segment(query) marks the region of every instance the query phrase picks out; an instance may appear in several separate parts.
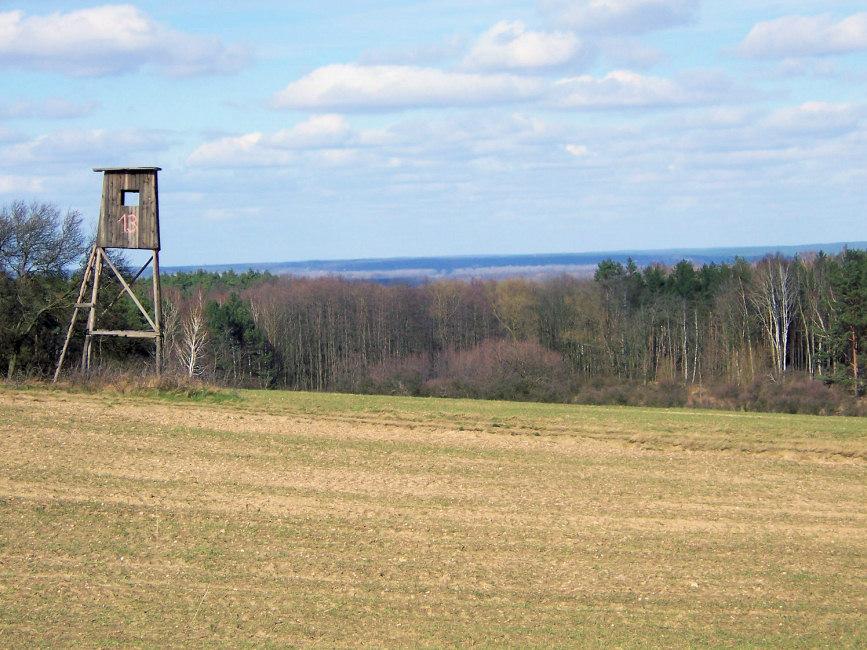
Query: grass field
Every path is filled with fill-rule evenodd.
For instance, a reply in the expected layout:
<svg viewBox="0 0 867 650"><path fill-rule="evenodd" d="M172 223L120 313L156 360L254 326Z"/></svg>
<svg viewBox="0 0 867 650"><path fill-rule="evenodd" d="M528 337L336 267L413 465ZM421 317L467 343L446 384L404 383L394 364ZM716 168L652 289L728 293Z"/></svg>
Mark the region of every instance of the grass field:
<svg viewBox="0 0 867 650"><path fill-rule="evenodd" d="M808 646L865 647L865 591L867 579L867 423L864 419L262 392L186 397L0 388L0 647L75 645L356 645L685 646Z"/></svg>

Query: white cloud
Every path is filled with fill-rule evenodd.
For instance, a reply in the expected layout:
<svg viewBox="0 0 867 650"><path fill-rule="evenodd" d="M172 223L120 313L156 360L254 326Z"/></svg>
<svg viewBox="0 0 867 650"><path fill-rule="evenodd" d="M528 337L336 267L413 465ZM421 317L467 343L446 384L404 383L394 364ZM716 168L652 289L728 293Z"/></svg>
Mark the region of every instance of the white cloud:
<svg viewBox="0 0 867 650"><path fill-rule="evenodd" d="M538 97L543 91L543 82L536 79L505 74L473 74L444 71L432 68L393 65L369 66L347 64L322 67L291 83L273 97L273 106L277 108L319 110L383 110L425 107L485 105L518 101Z"/></svg>
<svg viewBox="0 0 867 650"><path fill-rule="evenodd" d="M729 106L725 107L716 107L705 109L698 113L677 116L666 121L667 128L698 129L706 133L711 130L726 130L748 126L759 121L760 113L756 109L739 106Z"/></svg>
<svg viewBox="0 0 867 650"><path fill-rule="evenodd" d="M471 74L405 66L363 66L352 64L329 66L315 70L275 95L271 104L276 108L310 110L381 111L448 106L466 106L532 102L560 108L594 109L598 110L645 107L659 108L708 103L720 103L749 97L749 90L737 87L728 76L712 70L680 75L675 79L640 74L626 70L615 70L602 77L583 75L553 80L542 77L505 74Z"/></svg>
<svg viewBox="0 0 867 650"><path fill-rule="evenodd" d="M482 157L511 156L519 150L550 149L559 142L559 133L540 119L518 114L500 119L480 118L474 114L458 118L411 120L398 122L382 129L357 130L350 127L343 117L334 115L316 116L291 128L271 133L255 132L237 136L216 139L202 144L191 153L187 161L190 165L204 167L283 167L294 166L298 169L353 164L380 169L411 166L420 168Z"/></svg>
<svg viewBox="0 0 867 650"><path fill-rule="evenodd" d="M269 134L255 132L212 140L197 147L190 155L187 162L195 166L248 166L287 165L299 160L299 152L317 152L321 159L331 161L346 158L346 147L364 144L364 134L354 132L343 116L329 114L314 116L292 127Z"/></svg>
<svg viewBox="0 0 867 650"><path fill-rule="evenodd" d="M194 166L243 166L268 165L277 162L273 158L265 159L261 152L260 147L264 137L262 132L254 132L237 136L220 138L205 143L196 148L187 159L187 163ZM290 159L284 155L284 162Z"/></svg>
<svg viewBox="0 0 867 650"><path fill-rule="evenodd" d="M772 111L738 106L703 108L653 120L578 123L562 115L543 120L531 115L492 116L478 111L409 117L380 128L375 139L336 116L319 116L283 131L258 133L203 144L188 160L202 175L229 168L241 184L258 183L276 195L290 193L303 201L311 193L345 205L348 196L364 197L363 205L385 206L405 196L407 210L428 200L442 206L463 200L483 202L486 210L502 206L518 209L559 204L568 213L567 201L602 200L598 187L616 185L625 189L612 200L623 202L624 215L646 199L655 205L677 200L684 187L705 200L727 205L743 192L760 191L777 198L781 186L801 191L817 183L833 184L841 172L850 180L864 168L863 147L867 134L862 107L808 103ZM315 137L303 141L298 134L311 132ZM801 133L812 122L824 125Z"/></svg>
<svg viewBox="0 0 867 650"><path fill-rule="evenodd" d="M562 65L574 60L580 56L586 57L589 52L575 35L569 32L540 32L528 31L522 22L499 21L479 37L464 60L465 67L482 70L515 70L553 67Z"/></svg>
<svg viewBox="0 0 867 650"><path fill-rule="evenodd" d="M317 115L288 129L280 131L274 136L274 144L281 147L301 149L312 148L323 148L337 146L345 143L351 135L350 125L344 117L336 114L328 114L324 115Z"/></svg>
<svg viewBox="0 0 867 650"><path fill-rule="evenodd" d="M554 105L563 108L590 109L604 109L675 106L709 102L718 97L719 93L724 88L715 89L704 79L697 79L688 83L660 77L641 75L630 71L618 70L601 77L586 75L558 80L555 84L551 100Z"/></svg>
<svg viewBox="0 0 867 650"><path fill-rule="evenodd" d="M263 209L258 207L234 208L215 208L206 208L201 214L202 218L206 221L218 223L239 220L248 220L260 217L263 213Z"/></svg>
<svg viewBox="0 0 867 650"><path fill-rule="evenodd" d="M571 155L575 157L583 157L589 155L589 149L584 145L572 144L568 144L563 148Z"/></svg>
<svg viewBox="0 0 867 650"><path fill-rule="evenodd" d="M160 24L132 5L105 5L63 13L58 12L42 15L28 15L19 10L0 13L0 65L66 73L79 76L95 76L133 71L145 66L153 66L170 74L179 76L237 71L246 61L247 55L243 48L224 45L219 39L180 32Z"/></svg>
<svg viewBox="0 0 867 650"><path fill-rule="evenodd" d="M537 150L553 150L560 144L561 133L558 128L537 117L520 114L496 117L469 114L441 119L422 118L403 121L389 127L377 150L386 157L424 166L441 164L484 157L488 158L519 157L519 152L532 158Z"/></svg>
<svg viewBox="0 0 867 650"><path fill-rule="evenodd" d="M60 98L49 98L37 101L29 100L22 100L0 105L0 118L7 119L39 118L60 119L69 119L83 117L91 114L98 107L98 102L75 102Z"/></svg>
<svg viewBox="0 0 867 650"><path fill-rule="evenodd" d="M38 178L16 175L0 175L0 194L38 193L44 191L44 184L42 179Z"/></svg>
<svg viewBox="0 0 867 650"><path fill-rule="evenodd" d="M138 129L111 130L97 129L89 130L65 130L42 135L32 139L19 142L0 148L0 164L24 165L37 163L70 162L79 162L83 165L102 164L154 164L153 160L142 156L153 156L155 152L163 150L169 145L165 133Z"/></svg>
<svg viewBox="0 0 867 650"><path fill-rule="evenodd" d="M836 22L830 15L808 16L788 16L756 24L738 48L741 55L753 58L786 58L831 55L867 50L867 12L861 12Z"/></svg>
<svg viewBox="0 0 867 650"><path fill-rule="evenodd" d="M617 33L644 33L691 23L695 20L699 4L699 0L541 0L541 8L558 23L584 33L612 34Z"/></svg>
<svg viewBox="0 0 867 650"><path fill-rule="evenodd" d="M500 214L527 215L532 225L520 240L534 242L535 230L543 227L546 236L569 242L568 227L551 232L548 225L573 219L577 211L586 214L587 223L600 224L599 213L612 218L618 225L612 236L637 230L642 237L653 236L658 228L672 229L672 223L659 225L659 215L682 208L713 236L725 236L738 214L747 215L735 224L741 229L769 209L785 212L803 203L805 215L818 204L829 214L844 205L850 227L860 225L855 214L864 201L866 124L848 132L797 133L798 125L848 111L844 105L824 107L810 103L768 111L759 106L704 107L642 120L573 120L568 115L546 112L546 118L475 111L411 114L382 126L376 144L361 146L363 132L352 117L349 137L333 148L285 149L274 144L280 131L259 133L251 152L225 150L223 165L191 169L196 178L233 179L245 199L230 198L230 205L269 205L267 217L289 201L299 214L326 214L346 225L362 223L390 234L410 214L405 237L434 237L443 228L455 231L470 212L501 226ZM324 119L316 135L343 131L338 119L328 128ZM288 163L261 166L262 159L282 160ZM284 131L298 133L307 129L292 127ZM425 218L436 224L426 231Z"/></svg>
<svg viewBox="0 0 867 650"><path fill-rule="evenodd" d="M777 110L766 118L764 125L769 128L792 134L807 135L832 135L841 134L853 131L858 128L867 112L864 107L846 103L832 103L816 101L804 103L798 106Z"/></svg>
<svg viewBox="0 0 867 650"><path fill-rule="evenodd" d="M841 76L841 71L835 60L822 57L796 57L783 59L778 65L776 71L777 76L784 78L800 77L821 78L829 79Z"/></svg>

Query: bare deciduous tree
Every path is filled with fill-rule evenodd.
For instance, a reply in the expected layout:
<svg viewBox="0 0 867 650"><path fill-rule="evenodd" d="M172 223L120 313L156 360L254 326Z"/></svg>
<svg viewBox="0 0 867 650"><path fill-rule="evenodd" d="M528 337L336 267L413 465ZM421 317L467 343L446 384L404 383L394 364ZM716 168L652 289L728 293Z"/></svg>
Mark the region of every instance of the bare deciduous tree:
<svg viewBox="0 0 867 650"><path fill-rule="evenodd" d="M181 333L180 340L177 345L177 354L189 378L203 373L202 363L208 338L208 334L204 316L204 299L201 290L181 322Z"/></svg>
<svg viewBox="0 0 867 650"><path fill-rule="evenodd" d="M67 283L56 281L64 277L67 268L80 258L86 247L79 213L70 210L64 216L56 206L46 203L16 201L0 209L0 277L6 277L8 301L0 315L0 343L9 350L8 355L7 377L13 377L21 350L26 346L35 347L32 338L37 336L38 325L49 313L60 310L70 302L73 293Z"/></svg>
<svg viewBox="0 0 867 650"><path fill-rule="evenodd" d="M0 209L0 270L13 278L21 278L35 274L57 274L80 258L86 247L81 225L82 217L77 211L69 210L64 216L56 206L46 203L17 201Z"/></svg>
<svg viewBox="0 0 867 650"><path fill-rule="evenodd" d="M776 376L784 375L788 367L788 351L790 330L796 311L797 287L797 277L792 268L792 263L779 256L763 260L756 268L753 290L750 296L769 344Z"/></svg>

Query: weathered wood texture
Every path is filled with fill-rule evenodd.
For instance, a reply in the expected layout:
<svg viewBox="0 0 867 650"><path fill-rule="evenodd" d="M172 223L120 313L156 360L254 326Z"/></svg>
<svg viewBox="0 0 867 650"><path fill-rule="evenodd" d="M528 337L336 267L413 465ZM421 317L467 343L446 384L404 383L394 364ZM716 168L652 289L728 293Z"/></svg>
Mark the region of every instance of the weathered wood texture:
<svg viewBox="0 0 867 650"><path fill-rule="evenodd" d="M95 330L90 333L94 336L107 336L131 338L152 338L156 339L160 336L157 332L142 330Z"/></svg>
<svg viewBox="0 0 867 650"><path fill-rule="evenodd" d="M154 329L157 335L155 341L155 365L157 377L161 374L163 350L162 321L162 300L159 263L159 251L154 250L152 258L153 262L153 272L152 276L153 282L154 314L154 318L155 324Z"/></svg>
<svg viewBox="0 0 867 650"><path fill-rule="evenodd" d="M98 249L94 246L91 250L84 273L82 282L71 320L67 332L61 353L53 378L53 382L57 382L73 333L74 328L80 309L89 308L93 308L93 303L82 303L95 263Z"/></svg>
<svg viewBox="0 0 867 650"><path fill-rule="evenodd" d="M155 345L155 364L159 375L162 359L162 318L158 252L160 248L157 172L159 167L140 167L136 168L97 168L93 170L104 174L97 242L91 252L54 377L55 382L60 373L80 310L89 309L81 365L82 371L89 371L92 364L94 337L105 336L154 339ZM131 299L150 326L150 330L111 330L97 329L99 288L104 262L122 285L122 291L102 311L103 315L125 294ZM129 282L125 279L106 254L105 248L145 249L153 251L153 255ZM151 262L153 266L154 315L149 314L131 287ZM136 205L126 205L124 194L131 192L138 193ZM85 303L87 288L93 276L90 301Z"/></svg>
<svg viewBox="0 0 867 650"><path fill-rule="evenodd" d="M97 242L98 247L159 250L160 246L159 231L158 186L156 169L141 170L121 169L122 170L105 170ZM139 191L139 206L124 206L124 192Z"/></svg>

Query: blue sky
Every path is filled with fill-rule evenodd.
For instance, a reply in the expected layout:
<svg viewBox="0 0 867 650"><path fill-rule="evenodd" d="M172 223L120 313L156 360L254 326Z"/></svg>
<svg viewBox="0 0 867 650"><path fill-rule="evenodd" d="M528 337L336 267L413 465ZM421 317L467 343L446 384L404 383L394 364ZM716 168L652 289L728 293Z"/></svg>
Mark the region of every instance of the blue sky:
<svg viewBox="0 0 867 650"><path fill-rule="evenodd" d="M44 200L78 209L94 224L102 184L93 166L159 164L164 264L185 264L462 254L570 252L600 250L780 244L867 239L867 13L864 1L738 0L437 0L192 2L113 4L44 1L0 3L0 204L19 198Z"/></svg>

